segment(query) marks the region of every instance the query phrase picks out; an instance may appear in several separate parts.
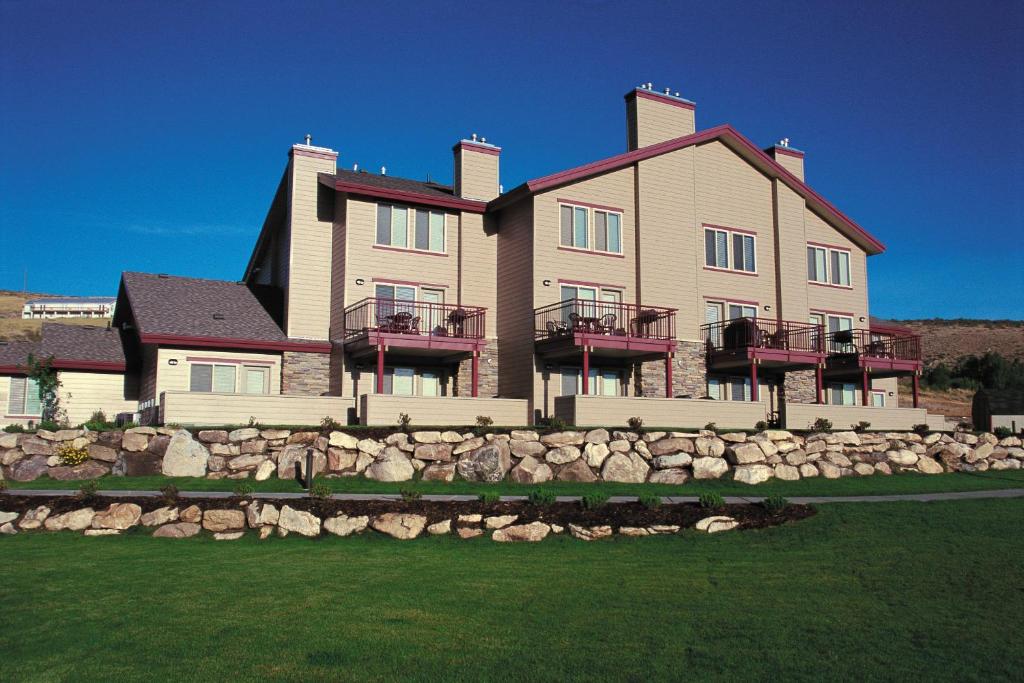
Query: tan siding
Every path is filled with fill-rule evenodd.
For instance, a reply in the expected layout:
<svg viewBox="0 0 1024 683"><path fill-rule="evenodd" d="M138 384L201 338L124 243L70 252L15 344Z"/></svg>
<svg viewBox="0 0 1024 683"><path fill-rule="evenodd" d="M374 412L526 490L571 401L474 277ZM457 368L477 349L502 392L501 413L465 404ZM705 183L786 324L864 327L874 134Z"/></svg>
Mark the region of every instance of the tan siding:
<svg viewBox="0 0 1024 683"><path fill-rule="evenodd" d="M463 198L488 201L498 196L499 172L499 156L463 149L456 153L455 162L459 167L458 179L460 186L456 189Z"/></svg>
<svg viewBox="0 0 1024 683"><path fill-rule="evenodd" d="M665 103L637 97L636 102L636 131L638 147L644 147L676 138L691 134L695 131L695 111Z"/></svg>
<svg viewBox="0 0 1024 683"><path fill-rule="evenodd" d="M853 314L854 328L867 328L868 312L866 254L854 244L810 209L804 209L806 241L828 244L849 249L851 253L851 289L813 284L808 284L808 306L813 311L835 311ZM806 243L804 247L805 261L803 272L806 279Z"/></svg>
<svg viewBox="0 0 1024 683"><path fill-rule="evenodd" d="M572 424L586 426L624 426L628 418L634 416L640 417L646 426L685 429L701 428L709 422L714 422L721 428L739 428L748 429L758 421L764 420L767 414L767 405L763 402L734 402L694 399L582 396L567 396L556 399L556 415Z"/></svg>
<svg viewBox="0 0 1024 683"><path fill-rule="evenodd" d="M461 305L472 306L481 306L487 308L485 333L488 338L494 338L496 334L496 314L497 300L495 266L497 259L497 234L492 231L489 235L485 230L484 219L481 214L462 212L457 219L460 249L459 254L459 269L460 273L457 300Z"/></svg>
<svg viewBox="0 0 1024 683"><path fill-rule="evenodd" d="M61 384L58 393L61 406L66 412L68 421L71 425L77 425L89 420L93 412L99 410L104 412L108 420L113 421L118 413L134 413L137 408L137 392L130 377L126 379L124 373L109 373L66 371L59 371L59 380Z"/></svg>
<svg viewBox="0 0 1024 683"><path fill-rule="evenodd" d="M898 379L894 377L890 378L874 379L871 384L872 391L885 391L885 407L899 407L899 392ZM890 397L889 392L893 392Z"/></svg>
<svg viewBox="0 0 1024 683"><path fill-rule="evenodd" d="M871 429L896 430L910 430L914 425L927 423L927 413L925 409L901 408L890 407L878 408L867 406L846 406L803 404L789 403L786 408L786 429L808 429L815 420L820 417L831 420L835 429L845 429L862 421L870 422Z"/></svg>
<svg viewBox="0 0 1024 683"><path fill-rule="evenodd" d="M270 364L270 384L269 391L271 395L281 393L281 358L279 354L271 354L232 352L212 349L197 349L189 350L160 348L156 355L157 376L155 385L157 398L161 392L177 390L188 391L190 384L190 363L187 358L211 358L242 362L251 361ZM175 360L174 366L168 361Z"/></svg>
<svg viewBox="0 0 1024 683"><path fill-rule="evenodd" d="M772 181L777 200L778 246L777 258L778 296L777 318L800 322L807 321L809 313L808 302L807 263L804 219L805 204L802 198L785 185L777 181Z"/></svg>
<svg viewBox="0 0 1024 683"><path fill-rule="evenodd" d="M330 316L330 339L339 340L344 337L344 324L345 292L348 286L346 262L347 250L347 227L346 223L347 209L347 195L343 193L338 193L335 200L332 232Z"/></svg>
<svg viewBox="0 0 1024 683"><path fill-rule="evenodd" d="M528 401L520 399L468 398L452 397L408 397L384 395L364 394L361 398L360 420L363 425L397 425L401 412L409 415L414 426L449 425L474 425L478 416L489 416L497 426L517 426L531 423L527 412Z"/></svg>
<svg viewBox="0 0 1024 683"><path fill-rule="evenodd" d="M499 341L499 394L504 397L532 399L534 374L533 329L533 285L534 273L533 250L533 199L525 199L503 210L498 218L496 281L496 314L495 327Z"/></svg>
<svg viewBox="0 0 1024 683"><path fill-rule="evenodd" d="M697 214L696 249L696 264L698 283L698 308L693 315L680 314L677 326L679 339L699 340L699 326L704 323L703 301L707 298L740 300L756 302L759 306L758 315L765 315L764 304L776 304L774 249L774 223L771 181L720 142L714 142L696 147L695 197ZM756 232L756 276L705 269L703 224L736 228Z"/></svg>
<svg viewBox="0 0 1024 683"><path fill-rule="evenodd" d="M776 162L791 173L801 180L804 180L804 159L781 153L772 155Z"/></svg>
<svg viewBox="0 0 1024 683"><path fill-rule="evenodd" d="M157 375L158 370L157 365L157 347L153 345L143 345L141 354L140 389L139 402L143 402L156 399Z"/></svg>
<svg viewBox="0 0 1024 683"><path fill-rule="evenodd" d="M321 172L334 173L335 160L316 158L293 152L290 203L290 240L289 281L286 312L288 337L327 339L329 335L332 239L333 221L331 216L334 202L333 191L328 188L321 189L316 175Z"/></svg>
<svg viewBox="0 0 1024 683"><path fill-rule="evenodd" d="M193 393L185 391L167 391L162 394L162 414L164 424L195 425L237 425L248 424L251 418L263 424L318 425L326 415L343 424L346 422L351 401L338 397L283 395L254 396L234 394L206 393Z"/></svg>

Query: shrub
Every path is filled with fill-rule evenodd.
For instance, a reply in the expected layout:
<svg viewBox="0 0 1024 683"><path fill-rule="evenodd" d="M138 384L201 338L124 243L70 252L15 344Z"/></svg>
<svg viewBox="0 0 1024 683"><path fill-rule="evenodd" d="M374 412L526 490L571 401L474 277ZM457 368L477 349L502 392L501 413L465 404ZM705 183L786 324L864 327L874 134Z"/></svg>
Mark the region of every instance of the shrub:
<svg viewBox="0 0 1024 683"><path fill-rule="evenodd" d="M661 496L648 493L646 493L639 496L639 503L648 509L655 509L661 506L662 503Z"/></svg>
<svg viewBox="0 0 1024 683"><path fill-rule="evenodd" d="M771 514L778 514L785 510L789 505L788 501L785 497L778 495L772 495L764 499L762 503L763 507Z"/></svg>
<svg viewBox="0 0 1024 683"><path fill-rule="evenodd" d="M97 495L100 486L96 480L87 480L82 482L79 488L79 494L81 498L87 499Z"/></svg>
<svg viewBox="0 0 1024 683"><path fill-rule="evenodd" d="M247 426L250 427L260 428L263 426L257 420L254 416L250 416Z"/></svg>
<svg viewBox="0 0 1024 683"><path fill-rule="evenodd" d="M594 510L602 507L607 504L610 497L607 493L599 492L593 492L585 495L581 498L581 503L584 508L590 510Z"/></svg>
<svg viewBox="0 0 1024 683"><path fill-rule="evenodd" d="M768 429L768 425L766 421L762 420L755 423L754 427L755 431L761 432Z"/></svg>
<svg viewBox="0 0 1024 683"><path fill-rule="evenodd" d="M403 501L410 502L418 500L422 498L422 493L415 489L408 487L404 487L400 489L400 494Z"/></svg>
<svg viewBox="0 0 1024 683"><path fill-rule="evenodd" d="M723 497L717 492L704 492L699 497L699 503L702 508L707 509L718 509L724 507L725 503Z"/></svg>
<svg viewBox="0 0 1024 683"><path fill-rule="evenodd" d="M233 493L236 497L243 498L247 498L251 497L254 491L254 487L250 484L246 483L240 483L234 487Z"/></svg>
<svg viewBox="0 0 1024 683"><path fill-rule="evenodd" d="M965 420L963 420L957 423L956 428L959 431L971 431L973 427L972 422Z"/></svg>
<svg viewBox="0 0 1024 683"><path fill-rule="evenodd" d="M828 418L819 417L812 423L811 427L812 431L820 432L833 430L833 423Z"/></svg>
<svg viewBox="0 0 1024 683"><path fill-rule="evenodd" d="M93 412L89 420L81 425L85 428L91 431L99 431L107 428L111 426L111 424L102 410L98 410Z"/></svg>
<svg viewBox="0 0 1024 683"><path fill-rule="evenodd" d="M912 430L919 435L924 435L930 431L929 425L923 423L913 425Z"/></svg>
<svg viewBox="0 0 1024 683"><path fill-rule="evenodd" d="M326 416L321 419L320 426L322 432L328 432L340 430L342 427L332 416Z"/></svg>
<svg viewBox="0 0 1024 683"><path fill-rule="evenodd" d="M478 415L476 418L476 426L480 428L487 428L493 426L493 420L491 417L483 415Z"/></svg>
<svg viewBox="0 0 1024 683"><path fill-rule="evenodd" d="M160 489L161 497L163 501L169 505L171 505L177 502L179 498L179 489L173 484L168 484Z"/></svg>
<svg viewBox="0 0 1024 683"><path fill-rule="evenodd" d="M851 425L851 428L856 432L864 432L871 427L871 423L866 421L860 421L856 424Z"/></svg>
<svg viewBox="0 0 1024 683"><path fill-rule="evenodd" d="M309 492L312 497L323 500L331 497L332 493L331 487L328 484L320 482L322 483L316 483L311 487Z"/></svg>
<svg viewBox="0 0 1024 683"><path fill-rule="evenodd" d="M567 430L569 425L563 420L555 416L551 416L551 417L547 419L547 426L552 430L558 432Z"/></svg>
<svg viewBox="0 0 1024 683"><path fill-rule="evenodd" d="M1013 436L1013 431L1009 428L1004 426L1000 426L993 429L993 434L1000 439L1004 439Z"/></svg>
<svg viewBox="0 0 1024 683"><path fill-rule="evenodd" d="M711 431L717 433L718 430L717 426L715 422L708 422L704 427L705 430Z"/></svg>
<svg viewBox="0 0 1024 683"><path fill-rule="evenodd" d="M40 420L37 426L37 429L45 430L50 431L56 431L61 429L62 425L58 422L54 420Z"/></svg>
<svg viewBox="0 0 1024 683"><path fill-rule="evenodd" d="M542 489L535 489L528 494L528 499L531 504L537 506L548 506L554 504L556 501L556 495L553 491Z"/></svg>
<svg viewBox="0 0 1024 683"><path fill-rule="evenodd" d="M56 454L59 458L62 465L67 466L75 466L83 463L89 459L88 451L86 447L76 447L70 442L65 442L60 444L56 450Z"/></svg>
<svg viewBox="0 0 1024 683"><path fill-rule="evenodd" d="M631 417L627 420L627 424L630 429L635 432L640 432L643 427L643 419L637 416L633 416L635 417Z"/></svg>
<svg viewBox="0 0 1024 683"><path fill-rule="evenodd" d="M478 500L485 504L492 504L500 502L501 497L499 493L495 492L487 491L489 492L484 492L479 495Z"/></svg>
<svg viewBox="0 0 1024 683"><path fill-rule="evenodd" d="M403 412L399 414L398 425L402 431L409 431L411 424L412 420L410 415Z"/></svg>
<svg viewBox="0 0 1024 683"><path fill-rule="evenodd" d="M3 431L7 433L21 433L25 432L25 428L19 424L12 424L4 427Z"/></svg>
<svg viewBox="0 0 1024 683"><path fill-rule="evenodd" d="M5 479L0 479L0 493L3 493L7 491L8 487L8 483Z"/></svg>

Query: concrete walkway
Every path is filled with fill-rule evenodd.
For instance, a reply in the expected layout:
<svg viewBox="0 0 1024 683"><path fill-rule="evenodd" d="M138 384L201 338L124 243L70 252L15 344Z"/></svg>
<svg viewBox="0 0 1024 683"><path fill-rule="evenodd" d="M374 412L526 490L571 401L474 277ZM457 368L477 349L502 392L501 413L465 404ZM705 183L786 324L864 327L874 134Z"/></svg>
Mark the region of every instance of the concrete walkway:
<svg viewBox="0 0 1024 683"><path fill-rule="evenodd" d="M788 501L795 504L857 503L900 502L919 502L1024 497L1024 488L913 494L830 496L787 497ZM333 500L374 501L401 500L401 494L357 493L341 493L332 495ZM43 496L76 495L76 490L8 489L8 495ZM162 495L159 491L143 490L125 490L121 491L100 491L97 495L111 497L158 497ZM478 500L479 496L474 494L460 495L447 495L424 494L421 499L425 501L453 502ZM182 491L178 494L182 498L231 498L234 493L222 491ZM307 497L305 492L258 492L251 495L255 499L295 499ZM765 500L760 496L724 496L725 503L756 503ZM664 503L699 503L698 496L662 496ZM611 496L609 502L616 503L633 502L639 499L635 496ZM501 496L502 501L527 501L527 496ZM557 496L559 502L579 501L581 496Z"/></svg>

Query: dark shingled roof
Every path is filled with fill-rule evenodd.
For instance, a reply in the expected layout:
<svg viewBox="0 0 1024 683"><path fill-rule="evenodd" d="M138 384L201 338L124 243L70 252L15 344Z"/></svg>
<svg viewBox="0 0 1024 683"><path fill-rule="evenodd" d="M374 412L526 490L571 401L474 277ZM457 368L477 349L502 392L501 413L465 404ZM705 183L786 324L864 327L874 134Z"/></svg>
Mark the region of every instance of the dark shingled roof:
<svg viewBox="0 0 1024 683"><path fill-rule="evenodd" d="M122 278L124 292L140 335L162 335L188 337L202 337L270 342L285 342L287 338L246 285L232 282L142 273L126 272ZM116 322L122 322L126 313L118 306Z"/></svg>
<svg viewBox="0 0 1024 683"><path fill-rule="evenodd" d="M376 174L343 170L339 169L332 176L338 181L374 188L414 193L441 198L452 199L454 195L452 187L428 181L422 181L390 176L384 176ZM321 176L331 177L332 174L321 174Z"/></svg>
<svg viewBox="0 0 1024 683"><path fill-rule="evenodd" d="M39 353L44 358L52 356L57 360L88 361L124 364L125 358L119 330L106 327L83 326L43 323L42 328L42 339Z"/></svg>
<svg viewBox="0 0 1024 683"><path fill-rule="evenodd" d="M13 368L24 368L27 362L27 359L30 354L39 355L40 349L40 342L36 341L15 341L4 344L0 342L0 368L4 368L6 372L10 372Z"/></svg>

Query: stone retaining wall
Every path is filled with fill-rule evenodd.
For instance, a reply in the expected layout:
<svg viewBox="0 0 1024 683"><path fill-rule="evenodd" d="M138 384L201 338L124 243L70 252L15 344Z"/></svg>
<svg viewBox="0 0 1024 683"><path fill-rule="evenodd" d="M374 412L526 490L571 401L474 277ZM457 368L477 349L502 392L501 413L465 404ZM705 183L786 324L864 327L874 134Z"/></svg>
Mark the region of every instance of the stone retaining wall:
<svg viewBox="0 0 1024 683"><path fill-rule="evenodd" d="M314 473L330 477L361 476L382 481L423 480L540 483L551 480L683 484L693 479L715 479L727 476L752 485L775 477L786 480L814 477L887 475L905 471L927 473L1021 469L1024 456L1019 437L998 438L991 434L945 434L832 432L801 435L774 429L751 435L744 433L687 432L571 431L543 434L528 429L478 436L470 432L434 431L394 432L379 440L339 431L329 433L252 428L190 432L184 429L140 427L124 431L92 432L77 429L0 435L1 476L18 481L32 481L43 475L60 480L92 479L105 475L204 476L211 479L294 478L297 467L304 468L306 449L314 449ZM57 453L64 443L88 449L89 459L75 466L63 466Z"/></svg>

